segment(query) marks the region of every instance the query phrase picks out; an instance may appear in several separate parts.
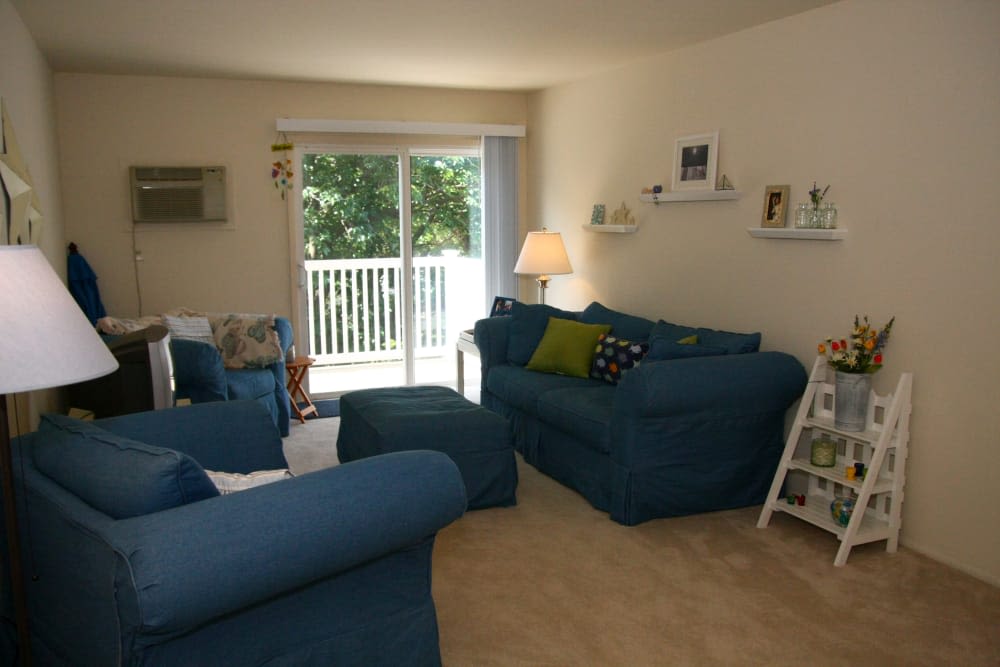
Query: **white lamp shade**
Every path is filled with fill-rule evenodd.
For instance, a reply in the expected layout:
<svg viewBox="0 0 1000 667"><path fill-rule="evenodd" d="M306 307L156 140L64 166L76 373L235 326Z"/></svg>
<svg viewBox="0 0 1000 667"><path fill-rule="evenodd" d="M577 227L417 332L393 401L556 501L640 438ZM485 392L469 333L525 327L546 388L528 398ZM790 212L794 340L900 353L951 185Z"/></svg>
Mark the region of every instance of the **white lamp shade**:
<svg viewBox="0 0 1000 667"><path fill-rule="evenodd" d="M118 368L118 363L38 248L34 246L0 246L0 311L4 320L0 337L0 395L61 386L104 376Z"/></svg>
<svg viewBox="0 0 1000 667"><path fill-rule="evenodd" d="M514 270L517 274L540 275L556 275L573 273L560 233L543 231L537 232L529 232L526 238Z"/></svg>

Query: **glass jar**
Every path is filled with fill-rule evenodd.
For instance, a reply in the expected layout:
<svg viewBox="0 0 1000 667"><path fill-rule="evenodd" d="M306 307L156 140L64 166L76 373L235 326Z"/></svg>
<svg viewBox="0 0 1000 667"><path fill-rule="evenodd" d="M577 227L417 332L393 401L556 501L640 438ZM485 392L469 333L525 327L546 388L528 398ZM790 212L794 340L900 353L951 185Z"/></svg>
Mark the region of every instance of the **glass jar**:
<svg viewBox="0 0 1000 667"><path fill-rule="evenodd" d="M812 224L812 206L808 203L799 203L796 209L794 224L796 228L810 228Z"/></svg>
<svg viewBox="0 0 1000 667"><path fill-rule="evenodd" d="M836 443L827 436L824 435L812 441L811 446L811 455L810 460L811 464L820 467L833 467L836 463Z"/></svg>
<svg viewBox="0 0 1000 667"><path fill-rule="evenodd" d="M824 229L835 229L837 225L837 209L833 203L825 203L820 210L821 227Z"/></svg>

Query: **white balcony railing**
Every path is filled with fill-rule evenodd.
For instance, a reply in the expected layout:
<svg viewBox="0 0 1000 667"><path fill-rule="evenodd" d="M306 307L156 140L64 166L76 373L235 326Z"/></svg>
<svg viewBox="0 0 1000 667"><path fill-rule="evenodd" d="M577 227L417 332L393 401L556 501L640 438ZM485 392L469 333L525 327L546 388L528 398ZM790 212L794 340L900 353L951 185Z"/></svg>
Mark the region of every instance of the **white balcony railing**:
<svg viewBox="0 0 1000 667"><path fill-rule="evenodd" d="M339 260L309 260L305 261L310 354L321 366L403 360L403 313L401 307L401 262L398 258ZM413 299L414 353L416 358L439 357L452 352L458 333L482 316L483 284L481 260L457 257L427 257L413 259Z"/></svg>

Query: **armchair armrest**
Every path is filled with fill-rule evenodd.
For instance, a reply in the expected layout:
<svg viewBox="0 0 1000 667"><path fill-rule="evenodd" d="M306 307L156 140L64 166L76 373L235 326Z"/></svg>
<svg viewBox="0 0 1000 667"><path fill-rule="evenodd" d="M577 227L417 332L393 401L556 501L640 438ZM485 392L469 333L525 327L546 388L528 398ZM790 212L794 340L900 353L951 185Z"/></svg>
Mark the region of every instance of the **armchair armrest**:
<svg viewBox="0 0 1000 667"><path fill-rule="evenodd" d="M113 433L152 445L180 451L190 455L206 469L240 473L289 467L282 450L282 443L275 425L266 409L256 401L228 401L197 404L188 406L97 420L95 424Z"/></svg>
<svg viewBox="0 0 1000 667"><path fill-rule="evenodd" d="M134 598L119 607L134 614L126 623L153 635L180 634L210 620L332 576L392 552L418 545L463 514L466 504L464 485L458 469L447 455L429 451L409 451L375 457L319 471L291 479L141 517L115 522L106 537L119 556L118 588Z"/></svg>

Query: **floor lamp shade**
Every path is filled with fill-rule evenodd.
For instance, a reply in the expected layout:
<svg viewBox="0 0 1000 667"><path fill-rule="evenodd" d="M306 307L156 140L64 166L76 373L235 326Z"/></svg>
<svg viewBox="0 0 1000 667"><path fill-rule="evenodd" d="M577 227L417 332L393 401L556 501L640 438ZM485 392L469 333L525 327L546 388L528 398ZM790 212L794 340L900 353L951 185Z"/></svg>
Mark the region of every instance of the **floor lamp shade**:
<svg viewBox="0 0 1000 667"><path fill-rule="evenodd" d="M117 369L118 363L38 248L33 246L0 246L0 309L5 322L0 340L0 395L62 386L103 376Z"/></svg>
<svg viewBox="0 0 1000 667"><path fill-rule="evenodd" d="M6 395L66 385L103 376L117 369L118 363L69 292L37 247L2 245L0 249L0 311L4 317L3 331L0 335L0 483L3 493L3 513L7 539L8 572L16 622L19 664L31 665L29 621L21 561L19 531L14 488Z"/></svg>
<svg viewBox="0 0 1000 667"><path fill-rule="evenodd" d="M549 232L544 229L538 232L529 232L522 247L519 257L514 269L515 274L536 275L540 288L540 300L544 304L544 292L550 275L568 274L573 272L561 235L557 232Z"/></svg>

